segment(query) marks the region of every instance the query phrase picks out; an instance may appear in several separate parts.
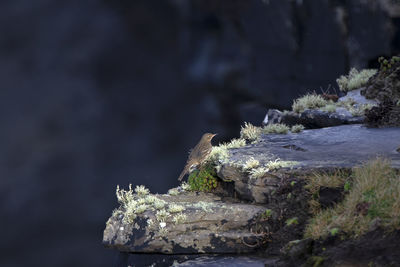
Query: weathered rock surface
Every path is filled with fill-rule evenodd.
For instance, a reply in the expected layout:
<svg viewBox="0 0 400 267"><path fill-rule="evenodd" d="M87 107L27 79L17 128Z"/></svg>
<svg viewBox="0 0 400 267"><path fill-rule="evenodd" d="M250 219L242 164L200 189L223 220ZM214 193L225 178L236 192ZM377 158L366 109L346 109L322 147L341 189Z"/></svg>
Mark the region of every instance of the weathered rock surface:
<svg viewBox="0 0 400 267"><path fill-rule="evenodd" d="M346 108L339 105L348 101L354 102L354 107L367 104L378 105L378 101L374 99L368 99L360 92L366 88L360 88L360 89L349 91L346 95L339 98L337 102L336 112L330 112L319 109L308 109L300 113L292 112L282 112L276 109L269 109L262 123L264 125L282 123L291 126L297 124L301 124L308 129L322 128L350 124L361 124L365 121L365 116L355 116Z"/></svg>
<svg viewBox="0 0 400 267"><path fill-rule="evenodd" d="M187 254L210 253L243 253L253 251L263 245L264 234L256 233L256 228L260 215L265 211L265 207L240 203L222 199L214 194L192 193L187 192L177 196L163 195L156 196L168 203L179 204L186 208L182 212L187 218L182 222L176 223L172 214L164 220L157 219L155 210L148 210L138 216L133 223L124 223L122 214L115 213L108 221L104 231L103 244L109 247L127 252L177 254L183 253Z"/></svg>
<svg viewBox="0 0 400 267"><path fill-rule="evenodd" d="M225 164L218 173L223 179L235 181L235 191L243 198L260 203L268 203L273 198L272 194L278 187L282 179L296 175L311 173L319 169L351 168L377 156L383 156L392 160L393 167L400 168L400 153L396 151L400 142L400 128L368 128L361 125L345 125L328 128L307 130L297 134L290 133L285 135L277 134L263 135L259 143L231 150L231 162L246 162L251 156L263 165L272 160L279 159L283 161L294 161L295 165L288 168L282 168L275 172L267 172L263 178L252 179L239 167L233 164Z"/></svg>

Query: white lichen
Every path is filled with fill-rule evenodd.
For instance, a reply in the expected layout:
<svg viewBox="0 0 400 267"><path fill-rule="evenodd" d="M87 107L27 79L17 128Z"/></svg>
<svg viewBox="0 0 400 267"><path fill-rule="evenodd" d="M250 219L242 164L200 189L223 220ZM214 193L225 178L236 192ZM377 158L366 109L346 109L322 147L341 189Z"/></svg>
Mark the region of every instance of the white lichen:
<svg viewBox="0 0 400 267"><path fill-rule="evenodd" d="M175 224L181 224L186 222L187 216L185 214L179 213L180 214L176 214L173 218L174 225Z"/></svg>
<svg viewBox="0 0 400 267"><path fill-rule="evenodd" d="M270 124L262 128L262 133L267 134L285 134L289 131L289 127L287 125L283 124Z"/></svg>
<svg viewBox="0 0 400 267"><path fill-rule="evenodd" d="M158 210L160 210L164 208L166 204L166 201L157 198L154 202L153 205L154 208Z"/></svg>
<svg viewBox="0 0 400 267"><path fill-rule="evenodd" d="M144 198L146 204L153 205L158 199L158 198L152 195L149 195Z"/></svg>
<svg viewBox="0 0 400 267"><path fill-rule="evenodd" d="M175 196L179 195L179 192L177 188L173 188L168 190L168 195Z"/></svg>
<svg viewBox="0 0 400 267"><path fill-rule="evenodd" d="M293 125L291 128L291 132L294 133L298 133L304 130L305 128L304 126L300 124L295 124L297 125Z"/></svg>
<svg viewBox="0 0 400 267"><path fill-rule="evenodd" d="M124 206L125 206L131 201L134 199L134 195L132 189L132 184L129 184L129 189L128 191L119 188L119 185L117 185L116 192L117 199L120 204Z"/></svg>
<svg viewBox="0 0 400 267"><path fill-rule="evenodd" d="M303 112L307 109L314 109L321 108L327 105L329 101L325 100L321 95L314 94L308 94L295 100L294 101L292 107L293 111L297 113L299 113Z"/></svg>
<svg viewBox="0 0 400 267"><path fill-rule="evenodd" d="M185 207L181 205L175 204L170 204L168 210L168 212L173 213L178 213L183 211L184 209L185 211Z"/></svg>
<svg viewBox="0 0 400 267"><path fill-rule="evenodd" d="M229 142L222 145L224 146L228 149L238 148L242 147L246 145L246 140L242 138L238 138L240 139L233 139Z"/></svg>
<svg viewBox="0 0 400 267"><path fill-rule="evenodd" d="M250 178L255 179L262 178L269 170L268 168L264 167L261 166L261 167L256 168L249 171L250 177Z"/></svg>
<svg viewBox="0 0 400 267"><path fill-rule="evenodd" d="M340 76L336 81L340 89L340 90L345 92L357 89L362 87L365 86L370 78L377 73L377 69L367 69L360 71L354 68L352 68L347 76L346 75Z"/></svg>
<svg viewBox="0 0 400 267"><path fill-rule="evenodd" d="M141 204L143 205L138 205L136 208L136 214L140 214L144 212L148 209L148 206L145 204Z"/></svg>
<svg viewBox="0 0 400 267"><path fill-rule="evenodd" d="M332 113L336 112L336 110L337 106L335 104L331 103L330 103L325 106L321 108L321 110L327 112Z"/></svg>
<svg viewBox="0 0 400 267"><path fill-rule="evenodd" d="M158 221L165 221L168 216L170 216L170 213L163 209L158 211L157 211L155 215Z"/></svg>
<svg viewBox="0 0 400 267"><path fill-rule="evenodd" d="M229 154L228 150L225 146L221 145L223 146L214 146L211 151L206 160L206 161L210 161L214 163L216 165L222 164L228 162L229 158Z"/></svg>
<svg viewBox="0 0 400 267"><path fill-rule="evenodd" d="M253 125L251 123L245 122L244 126L241 127L240 136L240 137L253 143L253 142L257 142L259 140L261 133L261 128Z"/></svg>
<svg viewBox="0 0 400 267"><path fill-rule="evenodd" d="M169 232L167 228L160 228L158 232L158 235L161 237L159 238L164 237L169 233L167 232Z"/></svg>
<svg viewBox="0 0 400 267"><path fill-rule="evenodd" d="M135 190L136 194L140 196L144 196L149 194L149 188L148 190L145 186L141 185L140 186L136 186Z"/></svg>
<svg viewBox="0 0 400 267"><path fill-rule="evenodd" d="M274 159L276 160L270 161L266 164L267 169L270 171L275 170L286 167L290 167L293 166L297 164L297 162L293 161L283 161L279 159Z"/></svg>
<svg viewBox="0 0 400 267"><path fill-rule="evenodd" d="M253 169L257 168L260 164L260 162L252 157L251 157L244 163L243 167L242 165L243 170L248 171L252 169Z"/></svg>
<svg viewBox="0 0 400 267"><path fill-rule="evenodd" d="M187 182L183 182L180 186L183 191L190 191L190 186Z"/></svg>

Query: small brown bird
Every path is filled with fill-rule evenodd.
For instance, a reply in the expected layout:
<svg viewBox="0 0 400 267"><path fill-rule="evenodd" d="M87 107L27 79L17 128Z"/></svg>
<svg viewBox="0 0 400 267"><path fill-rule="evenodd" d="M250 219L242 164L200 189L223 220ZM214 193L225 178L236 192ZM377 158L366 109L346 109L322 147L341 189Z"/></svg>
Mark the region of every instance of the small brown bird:
<svg viewBox="0 0 400 267"><path fill-rule="evenodd" d="M199 142L190 152L188 159L184 168L178 179L179 181L193 168L202 164L207 157L210 153L212 149L211 139L217 134L205 133Z"/></svg>

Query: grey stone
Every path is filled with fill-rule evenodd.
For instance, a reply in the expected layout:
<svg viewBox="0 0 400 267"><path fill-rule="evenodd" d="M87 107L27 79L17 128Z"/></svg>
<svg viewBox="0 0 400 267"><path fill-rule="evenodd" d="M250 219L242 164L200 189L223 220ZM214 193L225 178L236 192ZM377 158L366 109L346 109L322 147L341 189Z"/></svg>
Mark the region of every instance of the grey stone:
<svg viewBox="0 0 400 267"><path fill-rule="evenodd" d="M158 221L155 215L156 211L148 210L138 216L133 223L123 223L123 215L116 213L108 220L104 231L103 242L105 246L127 252L177 254L184 253L188 254L197 253L238 253L251 252L262 246L264 235L253 232L253 227L256 227L257 221L260 214L265 211L265 207L254 205L223 201L213 194L199 193L191 193L187 192L176 196L164 195L156 195L169 203L178 204L186 207L182 213L187 216L185 222L174 223L172 214L162 222Z"/></svg>
<svg viewBox="0 0 400 267"><path fill-rule="evenodd" d="M344 125L319 129L305 130L300 133L262 135L260 142L230 151L230 161L236 163L244 163L251 157L259 161L261 165L266 165L269 161L278 159L282 161L289 161L295 163L290 167L282 168L277 171L269 171L261 178L253 179L236 164L227 163L223 165L218 174L222 178L234 181L235 190L242 198L260 203L269 203L273 197L272 193L278 188L280 181L294 173L306 175L319 169L350 168L361 164L369 159L382 156L391 160L393 167L400 168L400 155L396 150L400 141L400 128L367 128L361 125Z"/></svg>

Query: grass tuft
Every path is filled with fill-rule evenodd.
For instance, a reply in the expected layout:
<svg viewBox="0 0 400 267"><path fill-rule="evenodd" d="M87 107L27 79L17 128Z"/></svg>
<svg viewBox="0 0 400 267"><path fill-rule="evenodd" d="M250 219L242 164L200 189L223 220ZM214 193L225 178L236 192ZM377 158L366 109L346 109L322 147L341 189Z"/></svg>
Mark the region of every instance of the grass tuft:
<svg viewBox="0 0 400 267"><path fill-rule="evenodd" d="M305 231L305 236L315 239L326 237L336 228L348 236L355 238L367 232L373 223L379 221L381 226L390 231L396 229L400 229L400 189L399 176L394 169L392 169L389 161L379 158L353 169L353 174L352 185L343 201L332 208L320 211L312 218Z"/></svg>

